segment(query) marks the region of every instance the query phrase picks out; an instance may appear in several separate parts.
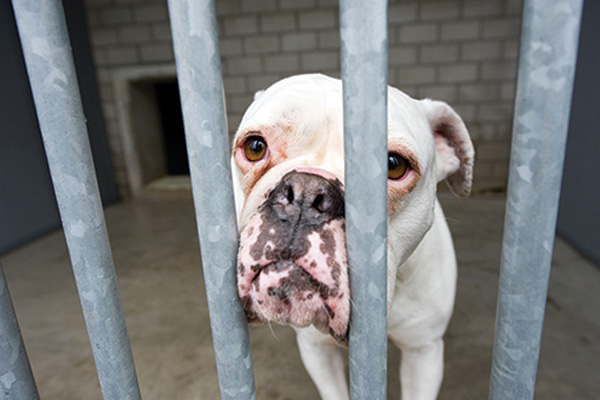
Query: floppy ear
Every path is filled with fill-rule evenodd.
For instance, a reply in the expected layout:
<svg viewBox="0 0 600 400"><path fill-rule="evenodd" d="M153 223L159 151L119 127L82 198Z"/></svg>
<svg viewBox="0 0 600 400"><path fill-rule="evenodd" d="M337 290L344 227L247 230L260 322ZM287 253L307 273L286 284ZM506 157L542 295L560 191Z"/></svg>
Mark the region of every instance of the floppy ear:
<svg viewBox="0 0 600 400"><path fill-rule="evenodd" d="M421 103L434 135L436 152L435 174L438 182L445 179L452 192L459 197L467 197L471 190L473 173L474 151L470 136L464 123L458 114L445 102L423 99Z"/></svg>

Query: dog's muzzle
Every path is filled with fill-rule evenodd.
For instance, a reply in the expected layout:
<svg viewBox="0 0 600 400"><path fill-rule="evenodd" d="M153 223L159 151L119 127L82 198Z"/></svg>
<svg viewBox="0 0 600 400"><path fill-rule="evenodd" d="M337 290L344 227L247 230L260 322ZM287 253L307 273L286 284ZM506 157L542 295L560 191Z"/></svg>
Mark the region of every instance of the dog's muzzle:
<svg viewBox="0 0 600 400"><path fill-rule="evenodd" d="M269 321L303 327L313 324L321 331L329 333L340 343L345 344L347 339L350 304L345 242L343 189L342 182L311 173L292 171L285 175L272 190L265 201L250 218L242 230L238 255L238 292L250 321Z"/></svg>

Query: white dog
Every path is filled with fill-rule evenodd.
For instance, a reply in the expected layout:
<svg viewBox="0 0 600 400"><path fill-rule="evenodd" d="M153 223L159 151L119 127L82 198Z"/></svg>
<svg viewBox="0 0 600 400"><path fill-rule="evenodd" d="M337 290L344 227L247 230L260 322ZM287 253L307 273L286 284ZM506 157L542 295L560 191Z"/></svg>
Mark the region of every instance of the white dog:
<svg viewBox="0 0 600 400"><path fill-rule="evenodd" d="M350 310L349 275L346 259L344 221L344 171L342 81L321 75L299 75L279 81L263 92L259 92L245 114L235 137L232 160L237 211L241 233L238 260L238 292L250 321L271 321L295 326L302 359L322 398L328 400L349 399L342 356L337 345L347 345ZM470 193L474 152L468 132L462 120L446 103L429 100L416 101L391 86L388 93L388 336L402 351L401 379L403 399L436 399L443 376L443 336L452 313L456 287L456 264L452 240L441 208L436 197L437 182L445 179L454 193L462 197Z"/></svg>

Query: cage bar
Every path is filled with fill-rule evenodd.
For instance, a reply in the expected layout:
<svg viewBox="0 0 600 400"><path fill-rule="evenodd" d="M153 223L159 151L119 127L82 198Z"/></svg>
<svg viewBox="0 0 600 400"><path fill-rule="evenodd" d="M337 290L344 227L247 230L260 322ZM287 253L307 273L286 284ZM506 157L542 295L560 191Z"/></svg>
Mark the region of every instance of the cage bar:
<svg viewBox="0 0 600 400"><path fill-rule="evenodd" d="M19 327L6 281L4 275L2 266L0 263L0 375L0 392L4 398L16 400L38 400L39 396Z"/></svg>
<svg viewBox="0 0 600 400"><path fill-rule="evenodd" d="M556 220L576 61L582 5L582 0L526 0L524 6L517 92L516 97L508 192L493 357L489 399L533 399L555 231Z"/></svg>
<svg viewBox="0 0 600 400"><path fill-rule="evenodd" d="M349 343L350 365L350 389L352 399L386 399L387 335L387 113L387 72L388 50L387 27L387 1L341 0L340 5L341 52L344 110L346 231L352 302L352 313Z"/></svg>
<svg viewBox="0 0 600 400"><path fill-rule="evenodd" d="M105 399L140 399L140 393L118 290L115 271L89 142L61 0L14 0L13 6L39 123L73 269L102 392Z"/></svg>
<svg viewBox="0 0 600 400"><path fill-rule="evenodd" d="M236 264L238 241L231 171L229 165L228 136L226 123L224 93L219 52L215 9L213 0L169 0L169 9L184 122L194 200L214 347L221 395L221 399L255 399L255 388L246 317L237 294L236 281Z"/></svg>

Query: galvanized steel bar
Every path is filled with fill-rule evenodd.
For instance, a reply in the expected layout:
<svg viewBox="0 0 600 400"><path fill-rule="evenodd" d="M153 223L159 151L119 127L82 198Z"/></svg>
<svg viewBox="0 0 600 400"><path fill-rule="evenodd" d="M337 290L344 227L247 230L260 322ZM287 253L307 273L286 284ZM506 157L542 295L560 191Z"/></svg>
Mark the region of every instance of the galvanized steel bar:
<svg viewBox="0 0 600 400"><path fill-rule="evenodd" d="M39 399L39 396L20 331L10 295L1 264L0 265L0 397L13 400L34 400Z"/></svg>
<svg viewBox="0 0 600 400"><path fill-rule="evenodd" d="M490 393L490 400L533 398L547 293L556 220L576 61L582 4L582 0L527 0L524 7L517 93L516 98L509 183L499 291Z"/></svg>
<svg viewBox="0 0 600 400"><path fill-rule="evenodd" d="M350 360L350 386L352 399L386 399L387 331L387 106L387 1L340 0L341 51L344 108L345 152L346 230L352 301L352 313L349 344Z"/></svg>
<svg viewBox="0 0 600 400"><path fill-rule="evenodd" d="M224 97L214 4L211 0L169 0L169 6L188 153L202 260L221 395L221 399L255 399L255 389L246 317L237 295L236 282L237 227L230 167Z"/></svg>
<svg viewBox="0 0 600 400"><path fill-rule="evenodd" d="M113 262L87 132L61 0L13 0L13 6L40 127L66 239L101 387L105 399L139 399L140 395L119 294Z"/></svg>

